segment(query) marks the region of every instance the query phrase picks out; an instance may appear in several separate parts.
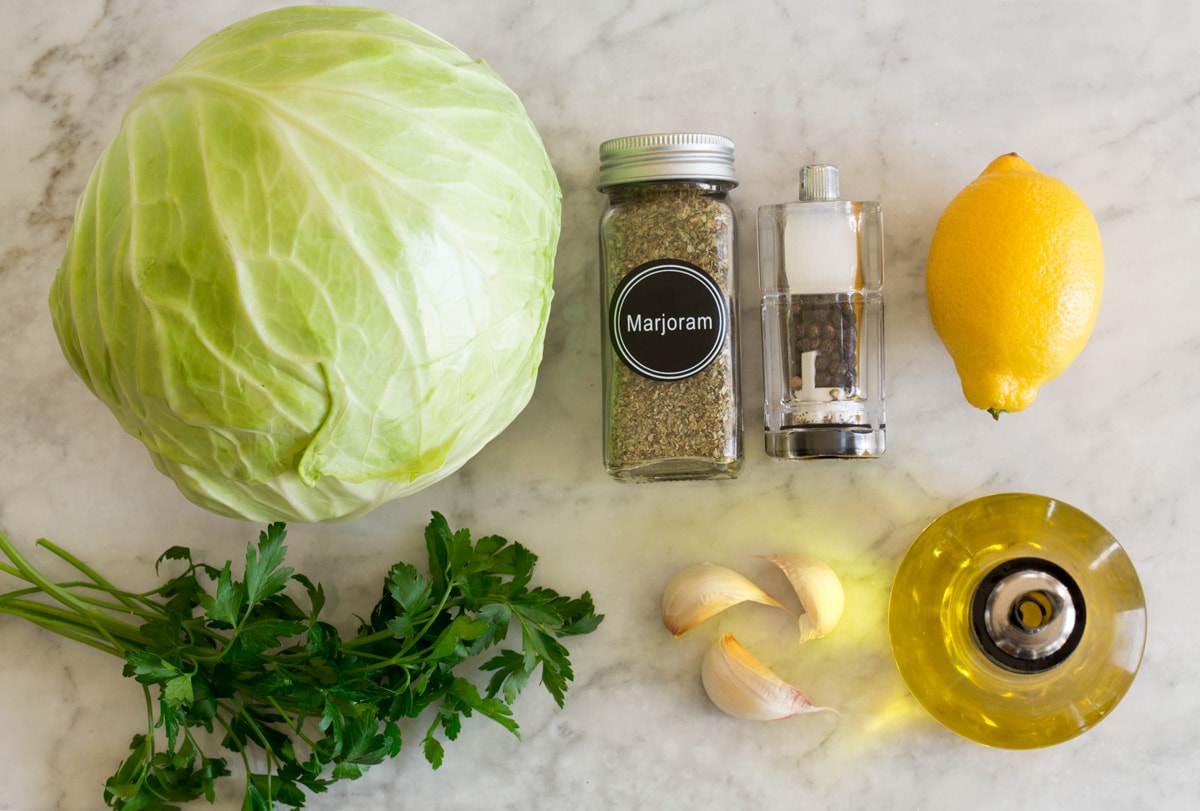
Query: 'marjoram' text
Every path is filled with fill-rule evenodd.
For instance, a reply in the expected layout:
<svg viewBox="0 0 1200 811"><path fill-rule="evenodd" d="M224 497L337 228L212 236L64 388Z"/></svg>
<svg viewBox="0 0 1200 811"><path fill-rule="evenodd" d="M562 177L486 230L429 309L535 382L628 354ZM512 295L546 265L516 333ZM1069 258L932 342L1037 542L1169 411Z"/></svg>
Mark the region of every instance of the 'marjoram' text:
<svg viewBox="0 0 1200 811"><path fill-rule="evenodd" d="M651 317L646 317L639 314L631 314L626 316L626 332L632 332L656 333L662 335L675 332L710 331L714 330L714 322L712 316L670 316L662 315Z"/></svg>

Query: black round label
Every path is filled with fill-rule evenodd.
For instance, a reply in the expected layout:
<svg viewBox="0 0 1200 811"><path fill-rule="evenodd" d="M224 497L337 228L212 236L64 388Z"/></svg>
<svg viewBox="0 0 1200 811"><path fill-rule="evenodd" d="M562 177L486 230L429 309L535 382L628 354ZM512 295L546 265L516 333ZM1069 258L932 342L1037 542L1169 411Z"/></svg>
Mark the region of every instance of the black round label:
<svg viewBox="0 0 1200 811"><path fill-rule="evenodd" d="M625 364L643 376L659 380L681 380L700 372L720 354L729 328L729 314L725 296L712 278L699 267L680 260L662 259L639 265L623 279L613 294L609 310L610 334L615 351Z"/></svg>

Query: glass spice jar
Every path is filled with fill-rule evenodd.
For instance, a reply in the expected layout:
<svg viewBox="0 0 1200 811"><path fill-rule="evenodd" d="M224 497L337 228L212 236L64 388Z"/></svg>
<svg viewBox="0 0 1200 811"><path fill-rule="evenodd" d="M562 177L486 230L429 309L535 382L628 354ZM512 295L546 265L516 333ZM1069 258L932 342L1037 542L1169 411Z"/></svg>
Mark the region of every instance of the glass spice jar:
<svg viewBox="0 0 1200 811"><path fill-rule="evenodd" d="M722 136L693 133L636 135L607 141L600 145L600 190L610 197L600 225L603 329L604 463L609 473L618 480L635 481L735 478L743 459L737 340L736 221L726 195L735 185L732 141Z"/></svg>

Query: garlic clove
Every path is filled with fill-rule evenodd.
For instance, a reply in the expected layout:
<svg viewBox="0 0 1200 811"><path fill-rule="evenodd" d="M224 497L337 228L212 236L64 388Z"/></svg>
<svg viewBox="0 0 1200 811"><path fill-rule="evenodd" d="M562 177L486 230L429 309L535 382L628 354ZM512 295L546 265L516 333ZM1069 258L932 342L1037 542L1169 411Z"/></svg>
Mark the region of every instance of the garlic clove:
<svg viewBox="0 0 1200 811"><path fill-rule="evenodd" d="M682 569L669 581L663 592L661 611L664 625L677 637L720 612L743 602L754 602L787 610L785 606L740 574L728 568L710 563L698 563Z"/></svg>
<svg viewBox="0 0 1200 811"><path fill-rule="evenodd" d="M824 562L808 556L797 554L770 555L764 558L778 566L794 588L803 608L798 620L802 642L825 636L836 626L842 615L845 602L844 589L836 573Z"/></svg>
<svg viewBox="0 0 1200 811"><path fill-rule="evenodd" d="M786 682L759 661L732 635L726 633L709 647L702 664L702 684L713 704L729 715L746 720L779 720L800 714L827 710L831 708L818 707L800 690Z"/></svg>

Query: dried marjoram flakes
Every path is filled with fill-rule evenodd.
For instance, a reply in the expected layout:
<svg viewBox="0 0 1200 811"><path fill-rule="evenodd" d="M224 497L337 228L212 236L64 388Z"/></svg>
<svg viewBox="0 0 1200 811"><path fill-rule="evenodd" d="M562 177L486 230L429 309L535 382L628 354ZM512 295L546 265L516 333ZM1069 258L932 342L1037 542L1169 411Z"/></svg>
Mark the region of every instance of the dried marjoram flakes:
<svg viewBox="0 0 1200 811"><path fill-rule="evenodd" d="M736 184L732 165L733 143L717 135L671 134L616 139L601 145L601 188L611 200L601 224L602 304L605 313L603 363L605 407L604 459L608 472L618 479L639 481L734 477L742 464L741 421L737 353L735 247L736 221L726 195Z"/></svg>

